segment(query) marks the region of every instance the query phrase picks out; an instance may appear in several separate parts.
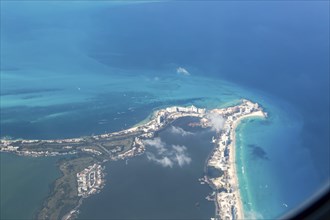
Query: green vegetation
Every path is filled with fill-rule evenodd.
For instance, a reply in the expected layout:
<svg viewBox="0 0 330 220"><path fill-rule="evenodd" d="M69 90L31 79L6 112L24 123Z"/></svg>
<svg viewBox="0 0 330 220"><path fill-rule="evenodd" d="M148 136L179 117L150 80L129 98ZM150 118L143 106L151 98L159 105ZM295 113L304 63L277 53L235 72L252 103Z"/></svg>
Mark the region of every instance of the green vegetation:
<svg viewBox="0 0 330 220"><path fill-rule="evenodd" d="M78 198L76 173L81 171L90 165L94 164L96 162L94 158L90 157L81 157L77 158L63 159L59 161L59 168L62 173L61 177L57 179L53 185L50 195L44 203L43 206L37 215L37 219L59 219L78 205L80 197Z"/></svg>
<svg viewBox="0 0 330 220"><path fill-rule="evenodd" d="M92 164L101 162L105 159L113 158L122 153L131 149L135 137L141 134L140 132L133 132L135 133L117 135L101 138L97 138L94 136L87 136L78 142L66 143L55 141L51 143L47 143L40 141L36 143L23 143L19 140L12 145L20 146L20 150L31 151L44 151L64 153L75 151L79 154L72 158L61 159L58 163L59 168L63 175L55 181L52 187L50 195L45 201L42 207L36 217L38 219L61 219L66 214L76 207L79 203L80 197L78 197L76 174ZM103 153L99 155L94 153L83 151L87 148Z"/></svg>

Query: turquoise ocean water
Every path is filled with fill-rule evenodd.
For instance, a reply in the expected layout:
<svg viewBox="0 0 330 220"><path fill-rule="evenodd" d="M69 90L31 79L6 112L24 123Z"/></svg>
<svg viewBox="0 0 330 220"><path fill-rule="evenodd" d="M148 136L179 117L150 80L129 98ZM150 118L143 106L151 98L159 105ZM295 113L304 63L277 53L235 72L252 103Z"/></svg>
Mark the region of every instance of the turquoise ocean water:
<svg viewBox="0 0 330 220"><path fill-rule="evenodd" d="M223 2L113 4L105 2L75 4L77 3L27 1L23 3L1 2L1 122L0 137L39 139L74 137L120 130L131 126L146 118L155 109L173 105L194 105L207 108L222 107L237 103L243 97L261 104L270 115L266 120L254 119L245 120L238 128L237 143L238 173L245 212L252 217L274 218L294 208L329 181L329 114L329 75L328 58L329 38L328 11L324 11L328 3L295 2L270 2L266 3L248 2L243 4ZM1 175L1 190L11 192L16 201L27 196L18 192L22 186L6 184L2 182L32 183L25 179L43 172L36 169L25 169L31 160L18 158L18 168L1 165L2 173L13 173L12 176ZM47 194L47 187L57 174L53 169L44 180L45 190L40 190L40 196L28 207L21 207L22 213L28 217ZM14 161L15 157L1 153L1 162ZM182 75L175 72L178 67L185 67L191 75ZM94 208L87 206L103 194L102 193L86 202L86 210ZM1 197L1 212L9 204ZM111 173L107 185L111 193ZM16 217L8 208L5 214Z"/></svg>

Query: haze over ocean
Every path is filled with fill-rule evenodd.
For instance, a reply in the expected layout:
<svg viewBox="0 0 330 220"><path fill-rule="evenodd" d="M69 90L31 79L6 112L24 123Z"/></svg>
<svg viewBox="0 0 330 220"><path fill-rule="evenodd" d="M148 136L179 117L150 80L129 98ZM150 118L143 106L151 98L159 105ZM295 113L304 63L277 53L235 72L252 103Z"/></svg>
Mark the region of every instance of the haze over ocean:
<svg viewBox="0 0 330 220"><path fill-rule="evenodd" d="M238 162L241 168L238 173L246 211L252 215L267 218L278 216L295 207L325 184L329 184L329 34L329 1L273 1L261 2L257 1L163 2L135 2L131 3L95 2L76 2L6 1L1 3L1 120L0 137L9 136L15 138L40 139L73 137L113 131L129 127L143 120L156 108L172 105L194 105L210 108L224 106L237 102L242 97L261 103L270 116L267 120L248 120L238 127L237 150ZM177 67L182 67L189 71L190 76L176 73Z"/></svg>

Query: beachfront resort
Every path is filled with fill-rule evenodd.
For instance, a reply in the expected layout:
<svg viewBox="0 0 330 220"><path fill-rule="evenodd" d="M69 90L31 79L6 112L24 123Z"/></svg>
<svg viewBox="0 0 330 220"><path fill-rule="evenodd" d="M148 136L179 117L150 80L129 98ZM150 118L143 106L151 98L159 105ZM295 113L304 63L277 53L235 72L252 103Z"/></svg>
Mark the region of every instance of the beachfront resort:
<svg viewBox="0 0 330 220"><path fill-rule="evenodd" d="M212 138L216 146L208 161L208 165L222 171L222 176L211 178L206 177L207 181L216 192L215 200L216 204L216 219L243 219L244 215L241 198L240 199L239 185L236 172L235 151L235 130L240 120L249 117L266 117L267 115L258 104L251 102L247 100L243 100L241 105L224 109L214 109L212 112L222 115L225 121L224 122L223 129L217 132L216 138Z"/></svg>

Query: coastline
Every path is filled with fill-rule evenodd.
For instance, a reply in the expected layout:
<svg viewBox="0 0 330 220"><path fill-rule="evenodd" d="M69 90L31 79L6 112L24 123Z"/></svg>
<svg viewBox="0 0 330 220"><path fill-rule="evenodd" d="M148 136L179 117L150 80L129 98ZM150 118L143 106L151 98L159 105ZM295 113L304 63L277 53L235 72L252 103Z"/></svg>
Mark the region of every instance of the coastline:
<svg viewBox="0 0 330 220"><path fill-rule="evenodd" d="M250 114L242 116L233 122L231 130L232 148L230 154L231 161L230 162L233 174L232 172L233 182L236 189L235 191L235 195L237 199L237 219L245 219L243 203L240 193L239 182L237 173L236 160L236 129L237 127L244 119L256 117L266 117L265 113L259 112L254 112Z"/></svg>
<svg viewBox="0 0 330 220"><path fill-rule="evenodd" d="M211 178L205 175L205 181L213 188L214 193L211 197L215 196L214 200L216 208L215 209L215 219L240 219L244 218L244 212L240 195L236 165L235 136L235 131L237 126L243 118L258 117L267 117L267 115L259 105L243 98L241 105L225 108L208 110L193 106L187 107L174 106L155 111L145 124L129 128L124 130L81 138L62 139L54 140L0 140L0 151L15 153L22 156L52 156L74 154L79 155L66 163L73 163L75 169L71 170L65 170L67 174L63 177L63 181L68 178L71 190L66 195L72 194L72 198L78 198L81 196L80 189L84 188L84 193L90 195L97 191L92 182L88 170L87 175L88 182L80 181L78 174L89 165L97 163L101 164L110 160L115 160L124 159L138 155L144 152L144 140L152 138L160 131L175 121L176 119L184 117L195 117L200 118L200 126L205 127L210 127L216 130L216 138L212 137L212 141L216 146L207 159L207 166L217 169L223 174ZM63 184L59 184L57 188L52 196L46 200L50 206L41 211L38 216L47 216L49 211L55 209L57 215L61 215L61 210L66 207L59 207L51 205L63 200L62 195L57 194L66 189L61 189ZM78 200L73 201L70 197L63 199L71 204L74 209L60 217L69 219L74 218L78 211L77 206ZM223 124L219 128L219 120ZM122 144L122 148L117 146ZM78 180L78 189L76 186ZM92 147L88 146L93 143Z"/></svg>
<svg viewBox="0 0 330 220"><path fill-rule="evenodd" d="M216 214L215 219L244 219L244 211L242 203L243 203L240 193L236 164L236 141L235 132L237 127L243 119L254 117L267 117L267 113L263 112L263 108L256 103L243 99L241 104L238 106L230 107L223 109L214 109L209 113L222 117L223 125L218 127L216 136L212 138L212 142L215 143L215 147L208 161L208 167L219 170L222 174L215 176L205 176L208 183L214 190L215 196L214 200L216 208ZM212 124L212 119L208 122Z"/></svg>

